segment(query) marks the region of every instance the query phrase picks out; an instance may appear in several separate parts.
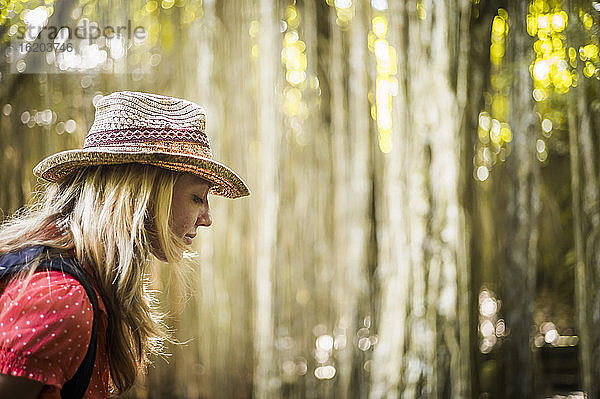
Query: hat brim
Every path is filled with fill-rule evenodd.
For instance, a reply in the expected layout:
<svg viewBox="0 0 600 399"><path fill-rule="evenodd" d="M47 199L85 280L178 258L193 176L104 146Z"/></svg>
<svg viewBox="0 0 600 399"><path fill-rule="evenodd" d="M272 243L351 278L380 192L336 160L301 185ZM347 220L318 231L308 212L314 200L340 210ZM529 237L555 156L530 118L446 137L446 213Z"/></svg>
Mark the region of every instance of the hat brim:
<svg viewBox="0 0 600 399"><path fill-rule="evenodd" d="M51 182L58 182L78 169L86 166L107 165L113 165L131 163L147 164L178 172L185 172L194 174L210 182L212 186L210 190L210 194L233 198L237 198L250 195L250 191L245 183L234 171L222 164L211 159L183 154L178 154L148 151L140 152L139 147L125 147L119 146L118 149L109 147L95 147L91 149L84 149L63 151L50 156L43 160L34 168L33 172L36 176Z"/></svg>

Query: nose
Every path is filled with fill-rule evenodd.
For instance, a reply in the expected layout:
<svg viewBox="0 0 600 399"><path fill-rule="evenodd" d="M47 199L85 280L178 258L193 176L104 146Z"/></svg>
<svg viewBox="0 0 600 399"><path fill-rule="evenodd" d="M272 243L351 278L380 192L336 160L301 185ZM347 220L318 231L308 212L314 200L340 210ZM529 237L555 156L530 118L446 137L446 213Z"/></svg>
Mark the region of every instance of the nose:
<svg viewBox="0 0 600 399"><path fill-rule="evenodd" d="M199 217L198 217L196 222L196 226L202 226L207 227L211 226L212 222L212 221L208 207L206 207L200 212Z"/></svg>

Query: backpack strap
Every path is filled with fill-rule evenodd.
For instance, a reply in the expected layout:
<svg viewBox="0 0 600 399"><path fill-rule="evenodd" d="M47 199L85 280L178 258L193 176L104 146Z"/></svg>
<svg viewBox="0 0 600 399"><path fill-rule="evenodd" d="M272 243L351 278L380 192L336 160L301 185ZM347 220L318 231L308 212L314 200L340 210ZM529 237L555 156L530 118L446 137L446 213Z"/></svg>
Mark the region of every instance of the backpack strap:
<svg viewBox="0 0 600 399"><path fill-rule="evenodd" d="M85 291L92 305L93 311L93 315L92 330L87 352L79 367L73 377L64 384L61 390L61 398L66 399L79 399L83 397L89 385L94 367L96 358L97 338L97 317L98 303L96 295L88 275L80 266L77 260L71 257L55 257L48 259L43 259L37 269L38 271L51 270L63 272L71 276L81 284ZM46 246L37 245L6 254L0 256L0 279L18 272L48 249Z"/></svg>

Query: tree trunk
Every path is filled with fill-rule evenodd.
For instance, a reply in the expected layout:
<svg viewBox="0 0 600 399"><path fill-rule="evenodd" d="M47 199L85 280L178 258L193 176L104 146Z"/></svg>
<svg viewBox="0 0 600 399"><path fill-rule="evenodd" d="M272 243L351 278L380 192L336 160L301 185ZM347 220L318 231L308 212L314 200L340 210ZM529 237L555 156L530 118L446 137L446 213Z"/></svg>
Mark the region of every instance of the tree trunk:
<svg viewBox="0 0 600 399"><path fill-rule="evenodd" d="M459 346L469 339L459 333L461 320L468 320L468 310L463 295L469 294L457 290L467 285L464 216L459 197L459 172L463 147L457 138L464 104L464 89L457 89L456 82L464 82L464 74L457 79L455 74L465 69L457 67L455 54L460 54L457 37L461 37L459 20L470 6L467 2L437 1L424 1L416 3L393 3L390 10L390 44L398 47L399 91L393 102L392 152L381 155L378 180L378 208L379 277L381 281L380 343L375 352L372 398L466 397L469 393L469 354Z"/></svg>
<svg viewBox="0 0 600 399"><path fill-rule="evenodd" d="M279 132L276 115L277 105L273 95L275 83L273 77L280 76L277 72L277 42L271 38L277 37L276 8L270 0L258 1L260 29L258 79L259 92L258 97L258 138L260 155L256 175L258 179L255 191L258 205L256 231L261 233L257 236L257 252L254 274L255 283L254 334L255 365L254 390L254 397L258 399L270 398L277 395L276 388L270 383L275 372L273 347L275 342L274 329L272 276L275 256L278 209L277 171L279 142Z"/></svg>
<svg viewBox="0 0 600 399"><path fill-rule="evenodd" d="M600 296L597 289L600 279L600 194L598 164L598 132L600 117L598 103L599 85L597 79L585 77L581 72L584 64L578 60L578 86L571 89L569 94L568 119L571 165L571 187L572 191L575 250L577 259L576 268L576 284L575 289L579 339L580 368L583 389L590 399L600 398L600 382L597 377L600 373ZM598 45L598 37L591 32L587 32L581 21L579 11L595 14L586 2L574 0L569 4L570 45L576 48L591 43Z"/></svg>
<svg viewBox="0 0 600 399"><path fill-rule="evenodd" d="M508 333L502 348L501 357L503 374L502 396L506 398L525 397L534 397L534 361L532 349L533 317L535 294L535 273L536 269L539 207L538 191L539 165L536 160L535 149L537 127L535 123L531 93L533 88L529 70L529 66L532 60L532 41L526 30L527 2L512 2L508 11L510 27L507 46L507 54L514 76L510 94L510 124L513 134L512 151L506 163L505 174L498 174L498 186L506 187L506 216L504 220L504 227L498 233L504 235L504 246L500 255L499 264L505 264L500 274L502 307Z"/></svg>

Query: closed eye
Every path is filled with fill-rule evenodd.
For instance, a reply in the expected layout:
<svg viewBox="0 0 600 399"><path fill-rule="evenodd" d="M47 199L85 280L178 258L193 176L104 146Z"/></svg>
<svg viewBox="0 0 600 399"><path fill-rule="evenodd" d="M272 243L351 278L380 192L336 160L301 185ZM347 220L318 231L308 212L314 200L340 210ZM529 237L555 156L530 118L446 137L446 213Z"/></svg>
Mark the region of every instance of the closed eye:
<svg viewBox="0 0 600 399"><path fill-rule="evenodd" d="M193 199L195 203L202 204L204 203L204 199L203 198L196 195L193 195Z"/></svg>

